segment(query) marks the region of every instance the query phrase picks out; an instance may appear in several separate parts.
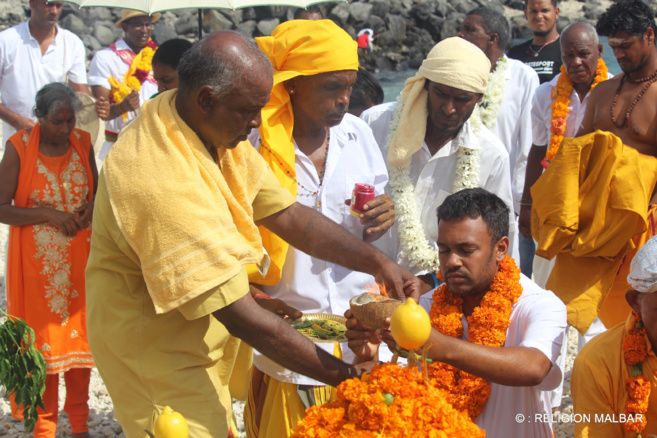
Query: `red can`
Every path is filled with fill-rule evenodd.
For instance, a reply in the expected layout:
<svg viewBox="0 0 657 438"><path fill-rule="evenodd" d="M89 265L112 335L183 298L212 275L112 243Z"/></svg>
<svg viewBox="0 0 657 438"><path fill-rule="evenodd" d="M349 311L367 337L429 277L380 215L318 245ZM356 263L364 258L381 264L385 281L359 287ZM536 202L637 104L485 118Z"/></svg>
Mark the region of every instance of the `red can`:
<svg viewBox="0 0 657 438"><path fill-rule="evenodd" d="M353 190L352 194L351 205L351 214L358 217L363 211L364 205L375 198L374 189L374 185L366 184L356 183Z"/></svg>

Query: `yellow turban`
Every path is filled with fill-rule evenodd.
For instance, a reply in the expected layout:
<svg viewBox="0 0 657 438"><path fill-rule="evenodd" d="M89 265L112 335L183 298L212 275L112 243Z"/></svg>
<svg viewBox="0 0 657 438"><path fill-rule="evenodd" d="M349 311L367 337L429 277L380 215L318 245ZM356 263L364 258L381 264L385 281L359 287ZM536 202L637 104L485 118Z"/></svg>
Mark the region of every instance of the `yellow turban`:
<svg viewBox="0 0 657 438"><path fill-rule="evenodd" d="M283 86L283 82L298 76L308 76L328 72L358 69L357 43L343 30L330 20L291 20L276 27L271 36L256 38L257 44L270 60L274 69L274 84L269 102L262 111L262 124L260 128L261 145L259 151L281 183L285 187L295 196L297 191L294 142L292 137L294 122L292 106L289 95ZM270 256L271 262L267 276L263 278L253 266L249 266L249 279L256 283L268 285L278 283L288 247L284 241L264 228L260 227L263 244Z"/></svg>
<svg viewBox="0 0 657 438"><path fill-rule="evenodd" d="M487 86L487 81L491 66L490 62L481 49L465 40L458 37L452 37L444 40L435 45L423 62L417 74L406 81L397 110L401 112L394 136L387 139L387 161L390 166L407 166L413 154L422 147L426 131L426 123L428 115L427 101L428 95L425 85L426 80L469 92L478 93L485 93Z"/></svg>

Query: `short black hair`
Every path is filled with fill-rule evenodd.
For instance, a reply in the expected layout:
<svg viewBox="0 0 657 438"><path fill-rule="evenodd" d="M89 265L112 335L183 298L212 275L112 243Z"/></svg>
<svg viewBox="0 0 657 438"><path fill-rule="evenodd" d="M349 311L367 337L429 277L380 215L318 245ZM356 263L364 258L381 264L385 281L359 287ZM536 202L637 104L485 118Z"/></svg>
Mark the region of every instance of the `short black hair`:
<svg viewBox="0 0 657 438"><path fill-rule="evenodd" d="M375 76L365 69L361 67L357 73L357 78L352 89L350 100L350 107L355 108L363 108L367 109L371 106L383 103L384 97L384 93L382 88Z"/></svg>
<svg viewBox="0 0 657 438"><path fill-rule="evenodd" d="M599 17L596 27L597 33L602 36L608 36L621 31L625 31L636 36L640 36L644 35L648 28L652 28L657 34L657 28L655 24L654 13L648 5L639 0L620 0L611 4L609 8Z"/></svg>
<svg viewBox="0 0 657 438"><path fill-rule="evenodd" d="M487 34L498 34L498 47L505 50L510 38L510 27L508 21L501 12L485 7L478 7L468 12L467 16L477 15L481 17L481 24Z"/></svg>
<svg viewBox="0 0 657 438"><path fill-rule="evenodd" d="M297 8L294 13L294 19L302 19L303 14L306 13L316 13L320 14L323 19L323 14L320 8L316 5L311 5L304 8Z"/></svg>
<svg viewBox="0 0 657 438"><path fill-rule="evenodd" d="M551 2L554 8L556 9L558 6L558 0L551 0ZM524 9L527 10L528 6L528 1L530 0L524 0Z"/></svg>
<svg viewBox="0 0 657 438"><path fill-rule="evenodd" d="M159 46L153 56L153 62L167 65L176 70L183 55L193 44L187 40L175 38L177 39L171 39L166 41Z"/></svg>
<svg viewBox="0 0 657 438"><path fill-rule="evenodd" d="M486 224L491 237L491 242L494 246L501 238L509 235L509 217L510 211L507 205L496 195L481 188L475 188L471 189L464 189L447 197L441 206L437 208L438 221L448 221L459 220L467 218L476 219L481 217Z"/></svg>

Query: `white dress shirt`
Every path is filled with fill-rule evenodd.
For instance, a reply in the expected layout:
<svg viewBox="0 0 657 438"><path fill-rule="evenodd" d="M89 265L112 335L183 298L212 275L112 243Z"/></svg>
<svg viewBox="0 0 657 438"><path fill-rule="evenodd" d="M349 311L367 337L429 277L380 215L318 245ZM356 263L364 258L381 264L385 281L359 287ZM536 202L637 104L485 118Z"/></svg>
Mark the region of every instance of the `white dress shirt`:
<svg viewBox="0 0 657 438"><path fill-rule="evenodd" d="M509 174L509 157L508 153L498 138L483 125L478 136L474 136L468 120L456 137L441 148L432 156L426 144L411 157L410 177L415 185L415 192L421 213L420 219L424 227L426 239L437 249L438 228L436 211L448 195L452 194L456 173L457 153L460 146L480 149L480 169L479 186L499 196L510 209L510 225L509 236L514 259L518 260L516 225ZM384 150L396 103L386 103L366 110L361 116L370 126L380 147ZM389 239L385 235L381 244L389 256L396 258L400 264L415 273L421 273L418 269L411 268L408 261L398 256L399 252L398 232L395 225ZM384 157L387 151L383 151Z"/></svg>
<svg viewBox="0 0 657 438"><path fill-rule="evenodd" d="M565 340L567 323L567 309L559 298L550 291L546 291L521 274L520 282L523 288L523 293L513 307L504 347L524 347L536 349L545 355L552 362L552 367L540 385L529 387L519 387L505 386L495 383L491 383L491 395L482 412L475 420L478 426L486 431L486 438L522 437L527 438L552 438L552 409L550 401L550 391L558 386L563 378L563 371L559 365L561 347ZM429 313L433 301L431 292L421 296L420 303ZM468 320L463 316L462 321L464 329L462 339L467 340Z"/></svg>
<svg viewBox="0 0 657 438"><path fill-rule="evenodd" d="M43 55L39 42L29 33L29 21L25 22L0 32L0 98L3 106L22 117L29 118L36 121L33 111L37 92L44 86L53 82L66 82L67 75L71 82L85 85L87 82L84 44L75 34L58 26L55 38ZM0 152L4 149L5 142L17 131L8 123L3 121L2 130L3 136Z"/></svg>
<svg viewBox="0 0 657 438"><path fill-rule="evenodd" d="M539 85L538 75L532 68L520 61L504 57L508 65L505 74L505 93L497 115L497 122L491 130L502 142L509 154L510 166L510 174L515 212L520 213L520 200L523 193L527 161L532 142L532 119L531 115L532 103L535 91Z"/></svg>
<svg viewBox="0 0 657 438"><path fill-rule="evenodd" d="M330 128L330 140L323 183L320 185L318 173L312 161L295 145L295 161L297 186L297 202L317 210L315 197L300 185L313 192L318 190L321 202L318 211L344 228L356 237L361 238L364 227L358 218L350 214L350 208L344 201L351 198L355 183L364 183L375 185L375 195L383 194L388 178L385 162L368 126L361 120L347 113L340 125ZM323 313L343 315L349 307L349 299L366 291L366 285L375 285L375 279L370 275L350 270L339 265L312 257L293 247L289 246L280 282L273 286L264 286L264 292L271 296L282 300L305 313ZM307 385L324 385L322 383L288 370L256 351L254 357L255 367L282 382ZM344 361L351 362L355 355L342 343ZM254 146L259 147L259 131L253 130L249 138ZM326 351L333 353L333 343L317 343Z"/></svg>
<svg viewBox="0 0 657 438"><path fill-rule="evenodd" d="M537 88L533 102L531 114L533 135L533 144L540 146L548 146L551 136L550 128L552 119L551 106L554 101L551 94L554 87L556 88L560 73L549 82L541 85ZM564 137L575 137L581 125L585 113L590 91L581 101L579 95L575 89L573 89L568 107L568 112ZM608 74L608 78L614 77L612 74Z"/></svg>
<svg viewBox="0 0 657 438"><path fill-rule="evenodd" d="M97 52L91 61L89 68L89 86L101 86L111 91L111 86L109 80L110 75L120 83L123 82L125 74L129 70L130 66L123 61L111 48L106 48ZM127 117L124 121L121 115L105 123L105 130L118 135L124 127L137 116L137 112L130 111L126 113ZM142 84L139 92L140 106L158 91L158 85L146 80ZM105 141L102 145L97 158L103 162L115 142ZM122 38L116 41L116 50L132 50Z"/></svg>

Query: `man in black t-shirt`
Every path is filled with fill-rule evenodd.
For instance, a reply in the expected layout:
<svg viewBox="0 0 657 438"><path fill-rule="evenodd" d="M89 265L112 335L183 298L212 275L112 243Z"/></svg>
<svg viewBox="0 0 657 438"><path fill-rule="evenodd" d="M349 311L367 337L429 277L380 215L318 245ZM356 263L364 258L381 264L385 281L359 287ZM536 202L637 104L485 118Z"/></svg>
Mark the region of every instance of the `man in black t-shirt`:
<svg viewBox="0 0 657 438"><path fill-rule="evenodd" d="M548 82L558 74L562 63L559 36L556 26L556 22L559 16L559 9L557 5L557 0L525 0L525 8L524 13L533 32L534 38L512 48L508 51L508 57L520 60L534 69L538 74L540 83Z"/></svg>

